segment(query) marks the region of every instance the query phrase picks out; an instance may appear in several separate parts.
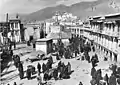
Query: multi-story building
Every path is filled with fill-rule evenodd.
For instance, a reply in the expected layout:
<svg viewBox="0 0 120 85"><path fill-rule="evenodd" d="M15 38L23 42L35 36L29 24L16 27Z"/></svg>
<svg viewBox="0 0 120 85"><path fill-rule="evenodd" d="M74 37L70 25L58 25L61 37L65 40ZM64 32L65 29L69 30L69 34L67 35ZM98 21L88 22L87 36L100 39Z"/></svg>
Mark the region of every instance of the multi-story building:
<svg viewBox="0 0 120 85"><path fill-rule="evenodd" d="M84 36L91 40L93 40L96 45L97 48L101 49L101 51L105 52L108 57L111 61L120 61L120 50L119 52L120 48L120 14L118 13L116 14L111 14L103 16L96 16L89 19L90 23L90 27L91 25L90 29L83 29L84 31Z"/></svg>
<svg viewBox="0 0 120 85"><path fill-rule="evenodd" d="M20 28L21 24L21 20L19 19L11 19L10 21L9 19L10 27L10 32L8 34L8 38L12 39L11 40L11 41L20 42L21 42L21 32L20 34L21 26Z"/></svg>
<svg viewBox="0 0 120 85"><path fill-rule="evenodd" d="M0 22L0 43L3 44L7 43L7 39L6 41L7 37L6 39L8 33L10 30L9 22Z"/></svg>

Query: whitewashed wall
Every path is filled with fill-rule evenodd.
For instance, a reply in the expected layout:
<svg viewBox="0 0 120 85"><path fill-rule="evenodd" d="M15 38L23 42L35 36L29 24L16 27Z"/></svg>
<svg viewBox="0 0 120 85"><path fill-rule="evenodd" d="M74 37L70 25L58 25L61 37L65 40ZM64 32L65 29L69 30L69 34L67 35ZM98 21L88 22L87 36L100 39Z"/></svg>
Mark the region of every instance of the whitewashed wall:
<svg viewBox="0 0 120 85"><path fill-rule="evenodd" d="M46 55L47 53L47 46L45 45L40 45L36 44L36 51L42 50L40 51L43 51Z"/></svg>

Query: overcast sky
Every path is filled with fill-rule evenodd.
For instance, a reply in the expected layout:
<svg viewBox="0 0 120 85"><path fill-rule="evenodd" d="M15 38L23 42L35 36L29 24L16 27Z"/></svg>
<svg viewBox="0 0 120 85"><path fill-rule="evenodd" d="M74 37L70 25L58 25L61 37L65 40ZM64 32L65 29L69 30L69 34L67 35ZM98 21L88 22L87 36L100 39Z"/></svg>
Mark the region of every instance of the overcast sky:
<svg viewBox="0 0 120 85"><path fill-rule="evenodd" d="M41 9L45 7L51 6L55 6L61 4L63 4L69 6L69 5L83 1L96 1L94 0L0 0L0 16L7 13L11 14L20 13L29 13L34 12Z"/></svg>

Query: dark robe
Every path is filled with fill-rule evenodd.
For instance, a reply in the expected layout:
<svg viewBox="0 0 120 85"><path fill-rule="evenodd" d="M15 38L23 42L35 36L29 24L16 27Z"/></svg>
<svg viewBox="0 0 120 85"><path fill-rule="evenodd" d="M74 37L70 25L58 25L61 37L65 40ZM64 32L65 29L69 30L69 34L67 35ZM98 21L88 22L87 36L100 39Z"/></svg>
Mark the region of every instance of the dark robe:
<svg viewBox="0 0 120 85"><path fill-rule="evenodd" d="M48 80L49 76L47 73L45 73L43 78L45 81Z"/></svg>
<svg viewBox="0 0 120 85"><path fill-rule="evenodd" d="M117 81L118 84L120 85L120 78L118 78Z"/></svg>
<svg viewBox="0 0 120 85"><path fill-rule="evenodd" d="M39 74L41 71L41 67L40 63L38 63L37 67Z"/></svg>
<svg viewBox="0 0 120 85"><path fill-rule="evenodd" d="M109 79L109 85L116 85L116 77L113 75L111 75Z"/></svg>
<svg viewBox="0 0 120 85"><path fill-rule="evenodd" d="M49 59L46 65L47 67L47 69L51 69L52 67L52 63Z"/></svg>
<svg viewBox="0 0 120 85"><path fill-rule="evenodd" d="M68 67L68 74L72 73L71 72L71 65L69 61L67 65Z"/></svg>
<svg viewBox="0 0 120 85"><path fill-rule="evenodd" d="M21 62L19 63L18 64L18 72L19 70L20 79L23 79L24 75L23 66Z"/></svg>
<svg viewBox="0 0 120 85"><path fill-rule="evenodd" d="M51 63L53 63L53 59L51 55L50 58L51 59L49 59Z"/></svg>
<svg viewBox="0 0 120 85"><path fill-rule="evenodd" d="M53 73L53 76L55 80L57 80L58 74L58 70L56 68Z"/></svg>
<svg viewBox="0 0 120 85"><path fill-rule="evenodd" d="M104 79L107 83L107 85L109 85L109 78L107 74L106 74L104 78Z"/></svg>
<svg viewBox="0 0 120 85"><path fill-rule="evenodd" d="M30 69L28 67L27 72L27 78L28 80L31 79L31 74L32 74Z"/></svg>
<svg viewBox="0 0 120 85"><path fill-rule="evenodd" d="M96 69L93 67L91 70L91 75L93 79L96 72Z"/></svg>
<svg viewBox="0 0 120 85"><path fill-rule="evenodd" d="M116 75L117 71L116 73L117 65L113 65L112 68L113 74Z"/></svg>
<svg viewBox="0 0 120 85"><path fill-rule="evenodd" d="M42 66L43 74L47 69L47 68L45 64L43 62Z"/></svg>

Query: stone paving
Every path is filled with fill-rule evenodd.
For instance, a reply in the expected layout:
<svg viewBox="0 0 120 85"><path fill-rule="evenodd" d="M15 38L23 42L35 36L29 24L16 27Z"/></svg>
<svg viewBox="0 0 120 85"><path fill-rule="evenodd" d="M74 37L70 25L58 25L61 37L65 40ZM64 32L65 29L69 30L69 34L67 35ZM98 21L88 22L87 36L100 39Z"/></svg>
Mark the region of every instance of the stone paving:
<svg viewBox="0 0 120 85"><path fill-rule="evenodd" d="M57 81L53 80L47 81L52 83L52 85L78 85L78 84L81 80L83 83L83 85L90 85L91 76L90 75L90 71L92 66L86 61L82 61L78 60L75 58L71 59L62 59L63 63L64 61L66 65L68 61L71 63L72 69L73 70L75 71L71 74L70 78L71 77L70 79L58 80ZM5 84L2 85L7 85L9 83L11 85L13 85L14 82L18 83L16 84L19 85L37 85L37 80L38 79L34 78L31 80L27 80L27 78L25 78L21 80L20 79L18 75L18 72L14 65L11 65L8 69L7 71L10 72L11 70L11 73L5 75L0 78L4 81L1 82ZM102 70L102 74L104 77L105 73L108 73L109 77L111 73L112 72L108 69L110 62L106 61L103 61L103 59L104 53L99 53L98 50L96 52L98 55L100 61L97 67L95 68L97 69L101 68ZM41 61L37 61L32 63L24 62L24 71L26 71L28 65L34 65L36 67L38 62L41 64L44 62L46 63L46 61L42 61L41 59ZM25 52L30 51L32 51L31 47L26 47L25 45L25 48L19 49L20 50L16 50L13 52L17 54L27 51ZM20 58L22 61L31 56L29 52L28 54L21 56ZM93 55L95 54L92 52L89 53L91 57ZM36 74L34 75L32 76L35 77L36 77L37 74ZM54 66L58 63L58 60L55 64L55 65L52 66ZM14 63L12 62L10 62L9 65ZM22 46L24 47L24 45ZM25 75L26 77L26 74Z"/></svg>

